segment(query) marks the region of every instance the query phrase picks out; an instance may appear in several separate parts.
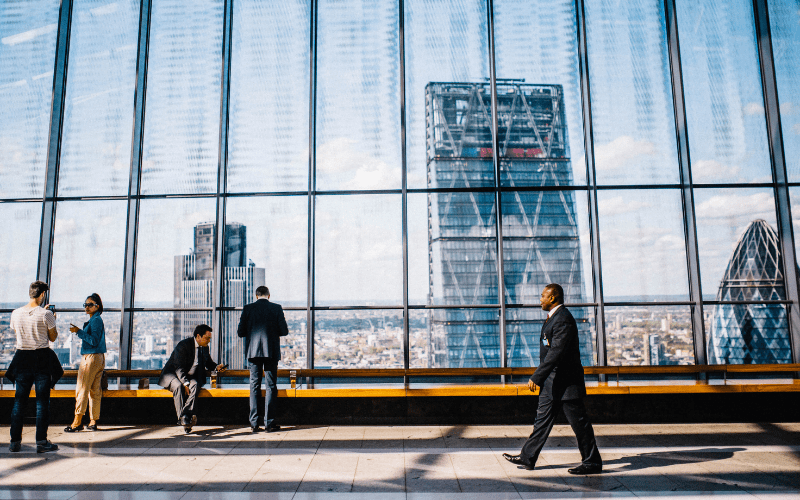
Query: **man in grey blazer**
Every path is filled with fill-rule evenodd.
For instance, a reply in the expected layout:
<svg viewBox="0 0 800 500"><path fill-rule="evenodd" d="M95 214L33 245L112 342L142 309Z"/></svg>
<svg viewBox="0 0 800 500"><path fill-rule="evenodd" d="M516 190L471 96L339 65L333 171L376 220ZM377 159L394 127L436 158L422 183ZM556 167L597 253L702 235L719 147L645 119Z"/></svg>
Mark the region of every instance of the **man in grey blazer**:
<svg viewBox="0 0 800 500"><path fill-rule="evenodd" d="M542 449L553 426L555 418L562 408L576 436L582 459L581 465L567 470L572 474L594 474L602 472L602 462L593 430L583 403L583 398L586 394L583 369L580 358L578 330L575 319L563 304L563 288L557 284L548 284L542 292L540 302L542 309L549 314L543 326L540 339L540 363L528 383L531 392L540 387L537 413L533 431L518 455L503 454L504 458L522 468L533 470Z"/></svg>
<svg viewBox="0 0 800 500"><path fill-rule="evenodd" d="M250 410L249 419L251 428L254 433L259 431L259 417L262 416L266 432L274 432L280 430L280 426L274 422L275 406L277 399L277 366L281 358L280 345L280 337L288 336L288 328L281 305L268 301L270 296L269 289L265 286L261 286L256 289L256 302L244 306L238 327L238 336L244 339L244 353L250 372ZM266 372L266 399L261 394L262 372Z"/></svg>

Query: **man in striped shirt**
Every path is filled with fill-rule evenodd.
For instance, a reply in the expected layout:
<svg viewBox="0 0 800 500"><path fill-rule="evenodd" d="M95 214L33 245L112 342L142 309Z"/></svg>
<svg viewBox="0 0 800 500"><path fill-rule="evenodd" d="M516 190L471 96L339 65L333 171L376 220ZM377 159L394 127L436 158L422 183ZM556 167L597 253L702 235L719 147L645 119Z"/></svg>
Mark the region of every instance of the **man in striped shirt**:
<svg viewBox="0 0 800 500"><path fill-rule="evenodd" d="M41 306L50 287L42 281L34 281L29 288L30 303L13 311L10 320L10 327L16 331L16 352L11 365L15 367L14 373L16 386L15 399L12 411L10 432L11 436L9 448L11 452L21 451L22 422L26 405L32 386L36 389L37 414L36 419L36 435L37 453L56 451L59 447L47 440L47 431L49 423L49 404L51 384L51 377L49 365L49 342L55 341L58 335L54 312Z"/></svg>

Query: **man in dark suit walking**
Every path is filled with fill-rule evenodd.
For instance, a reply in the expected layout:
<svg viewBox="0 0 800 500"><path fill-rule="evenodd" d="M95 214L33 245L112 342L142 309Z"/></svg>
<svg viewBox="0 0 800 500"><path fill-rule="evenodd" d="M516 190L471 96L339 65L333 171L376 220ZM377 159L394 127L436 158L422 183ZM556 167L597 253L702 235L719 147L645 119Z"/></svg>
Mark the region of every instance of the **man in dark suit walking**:
<svg viewBox="0 0 800 500"><path fill-rule="evenodd" d="M280 338L288 335L288 328L282 308L279 304L269 302L270 295L267 286L261 286L256 289L256 302L244 306L238 327L238 336L244 338L244 354L250 370L250 410L249 419L251 428L254 433L259 431L259 417L263 418L266 433L280 430L280 426L274 422L275 412L275 404L277 400L277 371L278 363L281 358L280 345ZM261 394L262 372L266 372L266 399Z"/></svg>
<svg viewBox="0 0 800 500"><path fill-rule="evenodd" d="M208 325L202 324L196 327L192 338L188 338L179 342L162 370L158 384L169 390L173 393L175 408L179 421L179 425L183 425L185 433L189 433L197 421L194 409L196 399L200 389L206 381L207 371L224 371L226 366L222 364L218 365L211 358L208 346L212 337L212 329Z"/></svg>
<svg viewBox="0 0 800 500"><path fill-rule="evenodd" d="M540 364L528 382L529 390L534 391L538 385L541 389L533 431L518 455L502 454L507 460L526 469L533 470L542 449L553 426L554 419L562 407L566 417L576 436L582 459L582 465L567 470L572 474L594 474L602 472L602 461L596 442L594 433L583 403L583 398L586 394L583 369L580 359L578 330L574 317L563 305L563 288L557 284L548 284L543 291L540 300L542 309L548 312L548 317L542 329L540 343Z"/></svg>

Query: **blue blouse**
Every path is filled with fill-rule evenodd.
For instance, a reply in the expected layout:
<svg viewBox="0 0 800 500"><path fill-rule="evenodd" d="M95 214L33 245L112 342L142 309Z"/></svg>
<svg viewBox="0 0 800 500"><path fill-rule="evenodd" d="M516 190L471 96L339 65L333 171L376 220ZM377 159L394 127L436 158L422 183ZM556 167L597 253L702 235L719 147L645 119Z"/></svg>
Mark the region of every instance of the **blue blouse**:
<svg viewBox="0 0 800 500"><path fill-rule="evenodd" d="M79 329L75 334L82 340L81 351L81 355L86 354L106 353L106 345L104 325L100 312L96 312L91 317L83 326L83 329Z"/></svg>

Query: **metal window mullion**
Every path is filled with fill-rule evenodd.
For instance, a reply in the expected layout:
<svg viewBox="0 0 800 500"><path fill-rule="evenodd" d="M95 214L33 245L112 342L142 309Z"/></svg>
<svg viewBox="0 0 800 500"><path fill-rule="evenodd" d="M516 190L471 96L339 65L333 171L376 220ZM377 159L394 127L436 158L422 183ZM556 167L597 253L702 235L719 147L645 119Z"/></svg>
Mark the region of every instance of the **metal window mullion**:
<svg viewBox="0 0 800 500"><path fill-rule="evenodd" d="M401 162L402 214L402 243L403 287L403 339L404 369L410 369L410 329L409 306L409 277L408 254L408 207L407 174L406 125L405 78L405 48L404 25L404 0L398 0L399 21L399 34L400 100L400 122ZM405 382L409 382L407 376Z"/></svg>
<svg viewBox="0 0 800 500"><path fill-rule="evenodd" d="M593 286L594 300L597 304L596 309L596 363L600 366L607 365L604 301L602 281L597 191L594 158L590 82L589 73L588 50L586 31L585 13L583 0L576 0L576 18L581 85L581 100L583 119L585 156L586 160L591 249ZM605 380L602 374L599 379Z"/></svg>
<svg viewBox="0 0 800 500"><path fill-rule="evenodd" d="M314 312L313 308L315 301L314 289L315 261L315 225L316 153L315 149L316 139L316 45L318 0L311 0L310 11L310 57L309 102L309 174L308 197L308 236L307 249L308 253L307 270L307 338L306 368L314 369Z"/></svg>
<svg viewBox="0 0 800 500"><path fill-rule="evenodd" d="M774 63L768 8L766 0L753 0L756 35L761 71L762 86L766 115L766 123L771 156L775 196L777 207L777 220L781 241L786 298L791 302L788 306L789 329L793 363L800 363L800 311L798 293L798 279L792 223L787 171L783 144L777 84Z"/></svg>
<svg viewBox="0 0 800 500"><path fill-rule="evenodd" d="M134 98L134 113L128 198L125 255L123 282L122 319L120 327L120 354L119 369L131 369L132 340L134 313L135 276L140 200L144 126L149 43L151 0L142 0L140 10L139 36L137 50L136 86Z"/></svg>
<svg viewBox="0 0 800 500"><path fill-rule="evenodd" d="M665 8L668 48L674 108L674 114L681 183L687 263L689 274L690 298L694 305L692 309L693 341L696 364L706 364L705 330L698 248L696 221L687 126L684 92L675 0L665 0Z"/></svg>
<svg viewBox="0 0 800 500"><path fill-rule="evenodd" d="M498 109L496 81L496 71L493 9L493 0L487 0L487 12L490 73L491 104L492 110L492 128L493 152L492 156L495 175L494 191L496 222L496 242L498 301L500 308L499 314L500 346L500 367L507 367L508 361L506 330L504 272L503 234L502 227L502 207L501 176L499 156L499 130Z"/></svg>
<svg viewBox="0 0 800 500"><path fill-rule="evenodd" d="M216 198L215 264L214 271L215 280L214 287L213 317L212 328L218 333L214 337L217 343L217 359L220 363L223 358L224 342L234 339L222 339L222 321L220 309L224 292L224 271L223 267L225 247L226 198L224 195L227 191L227 172L229 121L230 80L233 4L233 0L225 0L222 45L221 89L220 98L220 129L218 159L218 172ZM245 302L250 298L245 297Z"/></svg>
<svg viewBox="0 0 800 500"><path fill-rule="evenodd" d="M44 188L42 200L42 222L40 228L40 240L37 269L37 279L50 283L51 267L55 223L56 201L58 179L66 92L72 6L72 0L63 0L60 5L53 82L51 98L51 111Z"/></svg>

